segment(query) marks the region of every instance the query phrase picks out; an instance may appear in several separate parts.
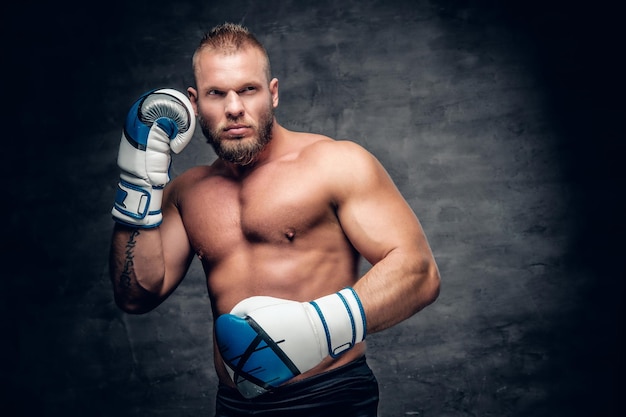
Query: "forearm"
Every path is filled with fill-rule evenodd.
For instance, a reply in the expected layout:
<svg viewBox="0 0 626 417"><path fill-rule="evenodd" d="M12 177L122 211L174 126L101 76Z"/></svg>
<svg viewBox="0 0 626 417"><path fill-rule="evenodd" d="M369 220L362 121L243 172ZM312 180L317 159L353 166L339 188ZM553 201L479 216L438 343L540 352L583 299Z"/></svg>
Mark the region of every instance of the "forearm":
<svg viewBox="0 0 626 417"><path fill-rule="evenodd" d="M163 298L162 291L164 282L165 272L162 243L159 229L144 229L127 227L116 224L114 230L111 243L110 258L110 276L117 305L126 312L140 314L151 310L157 306Z"/></svg>
<svg viewBox="0 0 626 417"><path fill-rule="evenodd" d="M413 254L409 255L398 250L394 250L370 269L353 287L360 297L367 320L367 333L374 333L390 327L410 317L435 301L439 293L439 272L436 264L432 256L417 257Z"/></svg>

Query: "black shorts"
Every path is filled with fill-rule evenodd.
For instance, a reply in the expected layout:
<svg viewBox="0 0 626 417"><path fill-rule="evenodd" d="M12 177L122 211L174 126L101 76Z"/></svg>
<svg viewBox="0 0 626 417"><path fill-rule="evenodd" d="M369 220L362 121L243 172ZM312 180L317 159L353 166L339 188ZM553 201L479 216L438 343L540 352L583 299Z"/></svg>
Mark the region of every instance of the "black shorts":
<svg viewBox="0 0 626 417"><path fill-rule="evenodd" d="M216 417L270 416L275 417L327 417L338 415L345 417L376 417L379 398L378 382L363 357L346 365L301 381L283 386L253 399L246 399L235 389L220 383L216 398Z"/></svg>

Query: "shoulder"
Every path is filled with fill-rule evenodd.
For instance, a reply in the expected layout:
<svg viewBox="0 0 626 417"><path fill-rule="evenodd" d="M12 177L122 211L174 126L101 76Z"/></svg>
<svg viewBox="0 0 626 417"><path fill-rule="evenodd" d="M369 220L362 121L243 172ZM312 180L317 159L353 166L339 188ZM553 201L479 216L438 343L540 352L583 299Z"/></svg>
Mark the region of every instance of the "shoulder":
<svg viewBox="0 0 626 417"><path fill-rule="evenodd" d="M215 176L215 169L211 166L197 166L188 169L176 177L172 179L165 188L165 198L176 205L188 192L193 191L194 188L206 180Z"/></svg>
<svg viewBox="0 0 626 417"><path fill-rule="evenodd" d="M328 167L324 170L331 168L330 165L334 165L337 168L345 167L354 163L366 163L375 161L373 155L355 141L347 140L338 140L321 134L288 130L280 126L276 131L277 135L276 138L280 144L277 148L284 150L279 152L286 159L298 159L298 163L313 164L321 164Z"/></svg>
<svg viewBox="0 0 626 417"><path fill-rule="evenodd" d="M349 140L336 140L327 138L312 143L303 150L301 156L307 166L312 169L316 180L325 183L333 199L337 203L343 201L351 196L369 192L375 189L393 187L392 181L386 170L376 157L360 144Z"/></svg>
<svg viewBox="0 0 626 417"><path fill-rule="evenodd" d="M358 143L348 140L337 140L321 135L308 135L312 140L302 151L302 156L308 159L317 160L330 168L343 169L348 168L354 165L374 163L377 162L376 158L366 149Z"/></svg>
<svg viewBox="0 0 626 417"><path fill-rule="evenodd" d="M324 171L336 179L340 175L354 181L356 176L362 178L368 175L379 175L384 172L384 169L378 160L374 155L361 145L353 141L347 140L339 140L329 139L316 142L307 148L303 154L324 167Z"/></svg>

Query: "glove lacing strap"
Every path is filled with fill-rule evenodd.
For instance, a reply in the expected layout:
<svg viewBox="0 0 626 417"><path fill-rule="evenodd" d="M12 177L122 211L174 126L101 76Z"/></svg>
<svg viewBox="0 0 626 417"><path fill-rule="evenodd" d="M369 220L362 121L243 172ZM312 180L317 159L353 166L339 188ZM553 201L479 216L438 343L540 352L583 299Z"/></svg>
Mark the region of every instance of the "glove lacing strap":
<svg viewBox="0 0 626 417"><path fill-rule="evenodd" d="M236 385L247 380L267 390L273 389L272 381L264 381L254 376L253 372L262 370L261 366L246 372L243 369L247 362L254 353L267 348L271 349L295 377L301 373L292 361L280 348L278 344L285 342L285 340L274 341L252 318L248 317L245 319L252 329L258 334L252 341L241 355L230 358L224 358L226 364L234 371L233 380ZM265 341L265 345L260 344Z"/></svg>

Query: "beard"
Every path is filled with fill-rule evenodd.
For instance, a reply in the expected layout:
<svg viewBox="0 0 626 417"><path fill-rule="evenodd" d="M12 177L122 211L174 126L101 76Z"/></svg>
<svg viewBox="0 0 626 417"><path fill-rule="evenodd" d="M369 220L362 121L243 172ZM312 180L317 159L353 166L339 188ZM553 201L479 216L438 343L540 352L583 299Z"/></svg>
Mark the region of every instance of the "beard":
<svg viewBox="0 0 626 417"><path fill-rule="evenodd" d="M259 154L272 139L272 131L274 120L274 110L270 105L266 112L261 115L258 126L251 125L254 132L252 137L225 140L220 137L223 132L221 127L211 126L207 120L200 113L198 116L198 123L207 141L213 148L218 157L228 162L242 166L248 165L254 162ZM228 122L235 123L240 123L240 119L231 118Z"/></svg>

